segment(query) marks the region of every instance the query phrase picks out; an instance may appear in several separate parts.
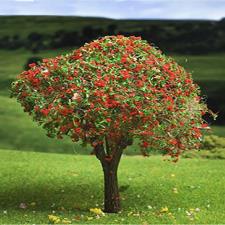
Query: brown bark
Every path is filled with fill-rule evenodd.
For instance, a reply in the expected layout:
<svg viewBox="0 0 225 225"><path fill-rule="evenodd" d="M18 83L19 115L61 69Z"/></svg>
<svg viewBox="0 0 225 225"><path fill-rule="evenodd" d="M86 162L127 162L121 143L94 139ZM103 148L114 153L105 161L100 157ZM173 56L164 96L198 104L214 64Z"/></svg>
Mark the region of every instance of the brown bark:
<svg viewBox="0 0 225 225"><path fill-rule="evenodd" d="M119 156L118 154L117 159L113 159L110 161L102 163L103 170L104 174L104 211L108 213L117 213L121 208L120 204L120 200L118 184L117 172L121 155Z"/></svg>
<svg viewBox="0 0 225 225"><path fill-rule="evenodd" d="M122 153L122 148L119 148L114 151L112 156L108 156L107 153L105 153L103 145L99 145L95 147L95 152L96 156L100 161L101 162L104 174L104 212L111 213L116 213L120 211L120 201L118 183L117 172Z"/></svg>
<svg viewBox="0 0 225 225"><path fill-rule="evenodd" d="M117 172L117 168L113 167L115 166L108 165L103 167L104 175L104 211L108 213L115 213L119 211L120 209L120 202L118 185Z"/></svg>

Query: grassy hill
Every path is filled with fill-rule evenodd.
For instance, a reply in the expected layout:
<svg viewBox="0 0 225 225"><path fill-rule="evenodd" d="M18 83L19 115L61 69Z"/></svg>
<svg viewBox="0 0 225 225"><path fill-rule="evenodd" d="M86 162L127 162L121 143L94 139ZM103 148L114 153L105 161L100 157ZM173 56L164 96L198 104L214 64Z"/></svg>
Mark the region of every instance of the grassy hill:
<svg viewBox="0 0 225 225"><path fill-rule="evenodd" d="M110 24L114 20L103 18L97 18L73 17L67 16L69 17L55 16L0 16L1 26L0 35L13 35L20 34L22 38L26 36L32 32L38 32L42 34L50 34L57 31L62 29L67 31L76 30L80 31L82 27L91 25L90 23L94 26L101 26L105 27Z"/></svg>
<svg viewBox="0 0 225 225"><path fill-rule="evenodd" d="M100 164L94 156L84 156L38 153L29 153L13 151L0 150L0 223L4 224L11 223L48 224L48 214L53 214L62 218L66 218L74 223L82 223L101 224L105 223L140 224L146 223L151 224L169 224L173 223L184 224L216 224L223 223L225 219L225 206L221 199L225 194L224 186L225 182L224 176L225 166L224 162L219 160L187 159L182 159L176 164L169 162L163 161L161 157L155 156L148 158L123 156L119 170L119 181L121 189L122 209L121 213L117 215L106 215L97 219L95 215L89 212L89 208L102 208L103 184L103 179L102 170ZM160 212L164 207L168 207L168 211ZM19 207L25 205L25 210ZM193 216L188 215L193 211Z"/></svg>
<svg viewBox="0 0 225 225"><path fill-rule="evenodd" d="M208 20L124 20L120 20L105 18L92 17L60 16L0 16L1 28L0 35L11 35L20 34L23 38L27 35L32 32L38 32L42 34L50 34L59 30L72 31L81 31L82 28L86 26L99 27L103 28L103 29L112 24L116 25L118 30L130 31L139 30L153 25L167 27L165 28L170 29L174 24L178 26L180 25L187 24L188 26L199 25L207 25L211 23L216 23L216 21Z"/></svg>

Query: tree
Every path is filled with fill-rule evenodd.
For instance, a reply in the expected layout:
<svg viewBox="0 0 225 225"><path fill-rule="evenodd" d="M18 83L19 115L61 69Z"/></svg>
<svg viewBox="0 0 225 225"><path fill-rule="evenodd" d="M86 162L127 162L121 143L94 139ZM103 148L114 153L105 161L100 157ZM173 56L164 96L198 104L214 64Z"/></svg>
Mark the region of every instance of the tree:
<svg viewBox="0 0 225 225"><path fill-rule="evenodd" d="M15 96L27 112L46 130L49 137L61 138L66 134L75 142L82 141L89 144L93 147L93 152L100 161L104 172L105 197L104 212L118 212L120 208L120 203L117 176L117 171L123 150L135 139L139 140L141 152L146 156L152 149L161 149L176 162L182 151L199 147L201 136L201 128L207 127L201 116L208 111L205 104L201 102L199 88L192 80L191 75L180 66L171 58L167 57L139 37L126 37L120 35L116 36L107 36L91 42L67 55L62 55L55 58L45 59L39 65L31 64L29 70L21 73L18 79L12 86L12 96Z"/></svg>
<svg viewBox="0 0 225 225"><path fill-rule="evenodd" d="M45 38L44 35L36 32L31 32L33 33L28 34L26 42L26 48L30 50L34 53L38 53L41 48L42 50L44 46L43 42Z"/></svg>
<svg viewBox="0 0 225 225"><path fill-rule="evenodd" d="M25 70L29 70L30 69L29 65L33 63L37 64L39 62L43 59L42 58L37 56L33 56L29 58L28 57L26 64L25 62L24 68Z"/></svg>

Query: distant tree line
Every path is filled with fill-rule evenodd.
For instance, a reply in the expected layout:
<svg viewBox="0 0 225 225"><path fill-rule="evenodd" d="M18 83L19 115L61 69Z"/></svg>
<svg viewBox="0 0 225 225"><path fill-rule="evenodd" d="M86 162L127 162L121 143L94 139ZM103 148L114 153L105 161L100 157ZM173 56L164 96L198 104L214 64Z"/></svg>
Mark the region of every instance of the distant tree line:
<svg viewBox="0 0 225 225"><path fill-rule="evenodd" d="M0 49L12 49L25 48L35 53L44 49L51 49L71 47L78 47L94 39L107 35L111 35L122 34L128 36L132 35L139 36L147 40L154 45L159 47L166 52L171 52L185 54L203 54L217 52L225 52L225 19L218 21L172 21L164 23L145 24L136 22L132 27L124 27L115 22L105 27L101 26L97 27L91 25L82 27L79 31L77 30L59 30L50 34L45 34L36 32L32 32L22 38L19 34L11 36L8 35L0 36Z"/></svg>

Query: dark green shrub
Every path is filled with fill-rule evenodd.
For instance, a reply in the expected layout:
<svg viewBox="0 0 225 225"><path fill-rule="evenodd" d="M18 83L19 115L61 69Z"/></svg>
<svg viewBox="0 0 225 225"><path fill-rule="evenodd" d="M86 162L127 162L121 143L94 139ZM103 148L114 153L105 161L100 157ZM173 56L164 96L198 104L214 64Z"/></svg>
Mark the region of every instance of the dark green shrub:
<svg viewBox="0 0 225 225"><path fill-rule="evenodd" d="M185 152L183 155L184 158L199 158L216 159L225 159L225 148L214 148L210 150L203 150L203 149L199 151L195 150L192 150L188 152Z"/></svg>
<svg viewBox="0 0 225 225"><path fill-rule="evenodd" d="M202 149L208 149L221 148L225 148L225 139L224 137L220 137L215 135L207 135L209 136L205 136L205 137L202 144Z"/></svg>

